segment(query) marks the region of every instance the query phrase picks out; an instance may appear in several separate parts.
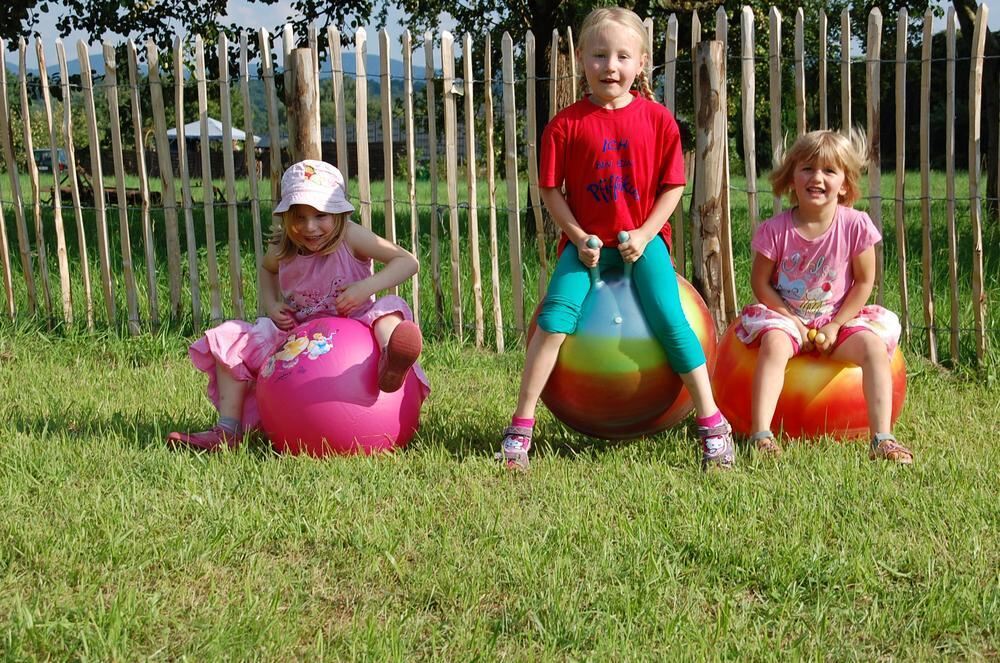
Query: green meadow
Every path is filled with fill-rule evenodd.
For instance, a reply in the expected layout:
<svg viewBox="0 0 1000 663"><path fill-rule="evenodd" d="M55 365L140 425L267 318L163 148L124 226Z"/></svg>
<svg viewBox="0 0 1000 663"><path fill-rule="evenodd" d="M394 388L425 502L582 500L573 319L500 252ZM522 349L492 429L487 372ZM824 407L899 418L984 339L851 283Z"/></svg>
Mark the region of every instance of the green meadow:
<svg viewBox="0 0 1000 663"><path fill-rule="evenodd" d="M76 319L70 325L58 315L58 274L51 240L47 258L56 316L28 316L12 209L3 208L15 279L16 318L0 317L0 658L7 660L526 660L994 660L1000 651L1000 517L996 468L1000 463L1000 326L987 308L987 357L976 362L967 191L958 206L959 357L953 361L949 349L950 302L944 177L935 174L931 204L935 322L941 366L927 360L928 335L922 310L919 176L908 174L905 245L896 243L892 175L883 175L887 307L899 310L903 286L897 256L906 248L911 333L904 344L909 391L895 432L917 457L911 468L869 461L863 442L788 441L780 461L761 460L742 442L735 472L702 474L691 421L652 437L620 443L580 437L541 408L530 474L504 472L491 457L515 402L524 346L515 324L506 208L496 213L505 353L495 352L486 208L479 207L486 343L476 348L467 209L460 210L463 326L453 328L448 211L430 208L430 183L419 182L419 300L428 341L422 363L433 385L417 435L404 451L379 457L298 458L276 455L262 436L253 434L239 449L212 455L170 451L162 441L167 431L208 426L214 421L203 378L187 360L186 347L209 322L207 294L202 292L203 319L192 319L185 259L182 314L171 320L162 211L153 210L155 279L160 324L152 325L139 212L129 215L143 331L132 337L125 328L117 209L108 213L118 320L109 326L101 291L92 211L85 221L96 328L85 325L78 239L71 209L64 210ZM732 191L734 248L740 301L749 301L749 223L742 181ZM983 255L988 307L1000 300L1000 232L994 215L984 219ZM238 205L244 294L250 310L256 295L249 205ZM532 233L522 231L527 316L538 302L539 262ZM216 232L224 314L231 314L226 212L216 209ZM400 243L410 246L409 204L398 198L395 208ZM434 224L442 240L439 306L429 237ZM202 288L206 288L203 209L194 208ZM373 227L385 229L384 187L374 185ZM761 214L770 214L770 195L764 195ZM522 228L535 224L522 208Z"/></svg>

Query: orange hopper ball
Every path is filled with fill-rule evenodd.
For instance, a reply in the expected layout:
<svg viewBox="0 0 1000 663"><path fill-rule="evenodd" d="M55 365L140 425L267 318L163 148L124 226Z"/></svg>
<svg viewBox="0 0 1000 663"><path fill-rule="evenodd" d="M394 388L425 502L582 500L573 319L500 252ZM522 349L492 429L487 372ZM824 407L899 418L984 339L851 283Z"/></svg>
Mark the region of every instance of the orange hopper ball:
<svg viewBox="0 0 1000 663"><path fill-rule="evenodd" d="M786 366L784 383L771 424L771 430L793 437L816 437L824 434L843 439L869 436L869 427L866 404L862 388L862 372L859 366L833 360L815 353L794 356ZM717 404L736 432L745 435L751 435L751 404L753 375L756 368L758 349L747 347L735 334L736 322L729 327L720 340L712 384ZM904 405L906 389L906 364L898 347L891 358L892 394L891 422L895 423Z"/></svg>

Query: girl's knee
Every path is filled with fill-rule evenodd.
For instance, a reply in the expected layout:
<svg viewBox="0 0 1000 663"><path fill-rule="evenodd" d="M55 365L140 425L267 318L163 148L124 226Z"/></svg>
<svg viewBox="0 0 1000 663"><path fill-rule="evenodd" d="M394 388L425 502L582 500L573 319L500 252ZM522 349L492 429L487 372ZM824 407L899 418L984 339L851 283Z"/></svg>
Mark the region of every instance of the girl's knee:
<svg viewBox="0 0 1000 663"><path fill-rule="evenodd" d="M864 369L888 370L890 365L889 357L884 341L874 332L867 330L863 330L854 333L837 348L831 356L835 359L845 359L860 366Z"/></svg>
<svg viewBox="0 0 1000 663"><path fill-rule="evenodd" d="M537 325L539 329L549 334L571 334L575 332L580 315L581 306L574 301L568 299L547 297L537 318Z"/></svg>
<svg viewBox="0 0 1000 663"><path fill-rule="evenodd" d="M787 333L781 330L773 329L764 332L760 338L759 356L763 359L775 359L782 358L786 360L792 357L794 353L794 346Z"/></svg>

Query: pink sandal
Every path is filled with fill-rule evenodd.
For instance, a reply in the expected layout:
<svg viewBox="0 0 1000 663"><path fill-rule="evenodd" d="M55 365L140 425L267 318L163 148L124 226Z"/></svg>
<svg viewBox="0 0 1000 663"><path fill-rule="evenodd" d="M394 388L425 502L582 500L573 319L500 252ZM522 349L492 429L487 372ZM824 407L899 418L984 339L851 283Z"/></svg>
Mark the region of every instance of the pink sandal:
<svg viewBox="0 0 1000 663"><path fill-rule="evenodd" d="M501 445L501 451L496 453L496 458L503 461L508 469L527 471L529 467L529 460L528 453L530 449L533 430L531 427L515 426L507 426L503 433Z"/></svg>
<svg viewBox="0 0 1000 663"><path fill-rule="evenodd" d="M393 331L379 358L378 369L378 386L380 391L388 393L395 392L401 388L408 372L419 356L422 350L422 335L418 326L411 321L402 321Z"/></svg>
<svg viewBox="0 0 1000 663"><path fill-rule="evenodd" d="M729 470L734 467L736 452L732 436L732 430L727 421L723 420L721 424L711 427L697 426L697 434L701 443L702 455L702 469L706 471L711 470Z"/></svg>
<svg viewBox="0 0 1000 663"><path fill-rule="evenodd" d="M242 441L242 435L229 432L219 426L216 426L206 431L194 433L172 432L167 435L167 444L172 448L189 447L211 452L219 450L223 445L231 449L237 447Z"/></svg>

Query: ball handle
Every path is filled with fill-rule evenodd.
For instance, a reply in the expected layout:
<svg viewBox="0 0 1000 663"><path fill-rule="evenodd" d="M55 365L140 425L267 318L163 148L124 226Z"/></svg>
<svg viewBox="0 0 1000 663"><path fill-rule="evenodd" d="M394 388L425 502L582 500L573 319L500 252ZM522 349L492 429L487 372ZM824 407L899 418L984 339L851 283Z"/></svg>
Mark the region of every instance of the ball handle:
<svg viewBox="0 0 1000 663"><path fill-rule="evenodd" d="M593 288L601 288L604 284L600 272L599 264L589 268L591 280L591 284ZM593 235L588 237L586 243L588 248L595 249L599 248L600 244L598 238Z"/></svg>
<svg viewBox="0 0 1000 663"><path fill-rule="evenodd" d="M627 242L630 238L629 232L622 230L617 234L617 238L620 245L621 244ZM624 265L624 276L626 279L630 279L632 274L633 263L627 262Z"/></svg>

